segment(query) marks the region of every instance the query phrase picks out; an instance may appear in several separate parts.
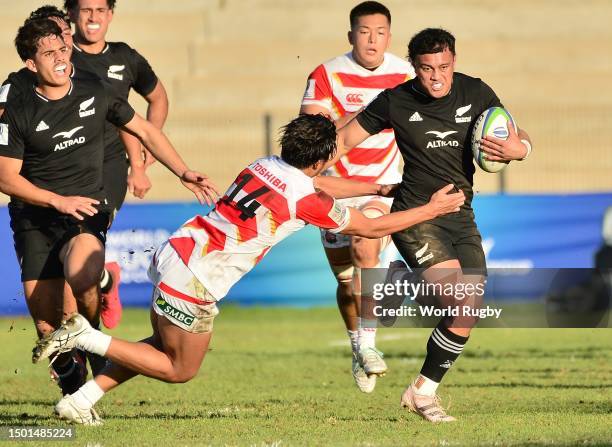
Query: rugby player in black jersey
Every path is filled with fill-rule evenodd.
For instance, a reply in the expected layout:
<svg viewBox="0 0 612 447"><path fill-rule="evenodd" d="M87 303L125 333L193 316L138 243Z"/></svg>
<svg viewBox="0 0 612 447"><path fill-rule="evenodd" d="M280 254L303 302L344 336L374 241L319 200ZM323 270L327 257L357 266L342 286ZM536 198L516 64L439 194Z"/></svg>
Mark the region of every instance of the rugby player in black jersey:
<svg viewBox="0 0 612 447"><path fill-rule="evenodd" d="M54 362L51 369L51 374L61 388L63 394L69 394L73 392L86 380L87 374L85 354L81 351L74 351L71 356L63 355ZM5 107L16 98L20 97L23 93L31 91L37 83L37 78L35 73L24 66L21 70L10 74L0 90L0 116L3 112ZM54 6L46 5L32 12L26 20L49 19L57 23L62 31L62 37L66 46L68 59L72 50L72 34L68 18L65 13ZM70 287L66 284L64 289L63 316L69 315L77 311L77 303ZM81 69L76 69L73 64L68 64L67 70L72 79L96 80L98 77ZM98 356L87 354L94 375L98 374L105 366L106 360ZM62 320L62 308L58 308L57 320ZM39 128L42 132L47 125L43 119Z"/></svg>
<svg viewBox="0 0 612 447"><path fill-rule="evenodd" d="M109 94L101 81L90 79L71 79L69 75L69 52L62 38L62 31L56 22L47 19L29 20L20 28L15 42L19 54L28 69L36 73L37 83L9 102L0 120L0 191L11 196L9 211L17 256L19 260L25 297L40 337L58 326L62 318L64 283L68 283L77 301L78 311L94 324L98 325L100 300L98 283L104 264L104 243L112 209L107 200L103 184L104 128L106 120L129 131L140 139L201 201L211 201L215 195L214 188L205 175L189 170L161 131L138 115L126 102Z"/></svg>
<svg viewBox="0 0 612 447"><path fill-rule="evenodd" d="M74 45L72 60L76 66L95 74L107 84L113 94L127 101L131 88L147 101L148 105L146 116L149 121L159 129L163 128L168 112L168 98L162 82L158 79L147 61L135 50L123 42L106 42L106 34L113 18L116 0L64 0L64 7L75 26ZM104 183L108 199L113 209L112 217L121 208L128 188L136 197L143 198L151 187L151 183L145 171L155 160L140 143L136 138L125 132L118 132L114 126L107 124L106 137ZM119 266L116 262L107 263L102 286L103 294L102 321L106 327L111 328L117 325L121 317L121 305L118 292L120 273ZM129 173L126 158L126 150L129 158Z"/></svg>
<svg viewBox="0 0 612 447"><path fill-rule="evenodd" d="M339 149L338 157L370 136L392 127L405 164L402 182L393 202L392 212L421 206L434 191L449 183L465 193L466 200L459 213L449 214L414 226L393 235L394 243L411 268L424 269L424 278L429 282L443 285L444 290L457 290L454 285L470 283L474 287L483 281L486 274L486 264L480 236L471 206L474 168L470 139L475 119L488 107L503 106L493 90L480 79L455 72L455 38L445 30L428 28L416 34L408 45L409 57L416 71L415 79L383 92L339 132ZM456 420L440 406L435 390L462 350L478 318L461 316L442 319L428 341L426 358L420 373L403 394L401 404L432 422L446 422ZM524 159L532 149L527 132L510 127L509 136L505 141L488 136L480 142L489 160L507 161ZM479 297L475 294L463 300L455 293L437 297L443 306L478 306Z"/></svg>

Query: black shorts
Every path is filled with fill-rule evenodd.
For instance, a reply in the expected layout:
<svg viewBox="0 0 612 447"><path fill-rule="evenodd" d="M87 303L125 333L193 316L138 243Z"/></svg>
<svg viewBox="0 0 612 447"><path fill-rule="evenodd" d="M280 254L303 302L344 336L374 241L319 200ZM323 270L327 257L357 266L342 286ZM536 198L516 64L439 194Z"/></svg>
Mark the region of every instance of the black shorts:
<svg viewBox="0 0 612 447"><path fill-rule="evenodd" d="M481 236L472 217L468 219L459 219L455 222L449 222L448 218L443 221L430 221L415 225L391 236L399 252L412 269L426 269L441 262L450 260L457 259L463 269L472 269L477 272L486 275L486 263Z"/></svg>
<svg viewBox="0 0 612 447"><path fill-rule="evenodd" d="M103 176L103 181L104 189L109 206L111 210L111 224L115 214L119 211L123 204L127 193L127 180L129 163L125 156L118 156L104 161Z"/></svg>
<svg viewBox="0 0 612 447"><path fill-rule="evenodd" d="M62 247L72 238L83 233L92 234L104 244L109 223L109 211L101 211L92 217L87 216L83 222L66 215L59 215L54 211L43 211L13 218L11 220L15 249L21 270L21 281L52 279L64 277L63 265L59 257Z"/></svg>

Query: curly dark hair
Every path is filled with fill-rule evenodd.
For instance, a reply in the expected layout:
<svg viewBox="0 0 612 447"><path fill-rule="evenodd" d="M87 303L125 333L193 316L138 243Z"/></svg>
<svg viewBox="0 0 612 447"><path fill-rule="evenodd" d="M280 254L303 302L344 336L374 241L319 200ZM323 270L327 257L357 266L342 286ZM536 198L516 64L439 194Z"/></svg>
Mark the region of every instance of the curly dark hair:
<svg viewBox="0 0 612 447"><path fill-rule="evenodd" d="M57 23L47 18L26 21L19 29L14 42L18 53L23 62L29 59L32 59L36 53L41 39L50 36L56 36L63 42L61 29Z"/></svg>
<svg viewBox="0 0 612 447"><path fill-rule="evenodd" d="M68 24L70 24L69 16L66 13L55 6L51 5L45 5L33 11L30 14L26 21L42 19L57 18L64 20Z"/></svg>
<svg viewBox="0 0 612 447"><path fill-rule="evenodd" d="M281 136L280 140L281 150L281 158L290 165L299 169L303 169L311 166L320 161L328 161L336 154L336 127L333 121L329 118L321 114L315 115L304 114L299 116L281 128Z"/></svg>
<svg viewBox="0 0 612 447"><path fill-rule="evenodd" d="M408 45L408 56L410 60L414 62L417 56L425 54L429 54L443 52L446 48L455 56L455 37L449 32L441 28L426 28L412 37Z"/></svg>
<svg viewBox="0 0 612 447"><path fill-rule="evenodd" d="M359 4L353 8L350 12L350 22L351 28L355 27L359 18L363 16L369 15L380 14L384 15L388 19L389 27L391 24L391 15L389 9L382 4L378 2L374 1L366 1Z"/></svg>
<svg viewBox="0 0 612 447"><path fill-rule="evenodd" d="M66 11L70 11L77 8L79 3L79 0L64 0L64 8ZM108 8L111 10L114 10L116 4L116 0L106 0Z"/></svg>

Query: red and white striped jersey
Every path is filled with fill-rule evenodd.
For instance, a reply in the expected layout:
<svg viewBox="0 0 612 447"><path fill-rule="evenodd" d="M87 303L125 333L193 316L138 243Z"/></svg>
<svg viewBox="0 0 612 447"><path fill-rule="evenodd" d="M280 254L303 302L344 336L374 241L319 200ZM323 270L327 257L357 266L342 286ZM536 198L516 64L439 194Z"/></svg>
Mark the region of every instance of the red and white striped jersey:
<svg viewBox="0 0 612 447"><path fill-rule="evenodd" d="M383 64L371 71L359 65L350 52L319 65L310 75L301 105L317 105L328 110L333 119L337 120L346 114L354 112L367 105L383 90L394 87L414 77L414 70L408 62L390 53L385 53ZM369 182L394 183L401 181L399 166L400 156L392 129L387 129L376 135L372 135L358 146L352 149L324 174Z"/></svg>
<svg viewBox="0 0 612 447"><path fill-rule="evenodd" d="M168 242L158 249L153 259L154 272L150 269L149 276L156 286L163 282L184 294L192 289L186 283L195 277L216 300L223 298L234 284L257 264L273 246L291 234L310 224L338 233L349 224L350 216L349 210L324 192L316 192L311 178L298 169L289 165L276 156L257 160L241 172L225 195L216 204L215 209L205 216L198 215L188 221L169 238ZM175 268L176 255L189 270L190 278L186 278L185 268Z"/></svg>

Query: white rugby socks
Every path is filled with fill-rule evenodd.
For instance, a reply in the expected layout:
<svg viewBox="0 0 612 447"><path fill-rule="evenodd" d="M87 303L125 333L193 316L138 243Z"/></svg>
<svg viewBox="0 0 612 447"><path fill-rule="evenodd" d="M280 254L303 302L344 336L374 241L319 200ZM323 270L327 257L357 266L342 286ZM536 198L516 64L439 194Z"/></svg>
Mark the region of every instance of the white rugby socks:
<svg viewBox="0 0 612 447"><path fill-rule="evenodd" d="M413 385L416 391L416 394L421 395L430 396L434 396L439 385L440 384L432 380L420 374L419 374L413 383Z"/></svg>
<svg viewBox="0 0 612 447"><path fill-rule="evenodd" d="M76 346L85 351L104 357L108 349L112 339L110 335L105 334L96 329L92 328L80 336L76 341Z"/></svg>
<svg viewBox="0 0 612 447"><path fill-rule="evenodd" d="M358 353L359 351L359 335L358 331L348 330L347 329L347 334L349 337L352 350L353 353Z"/></svg>
<svg viewBox="0 0 612 447"><path fill-rule="evenodd" d="M79 388L72 396L74 402L79 408L84 409L90 409L102 398L105 393L93 379L92 379Z"/></svg>

